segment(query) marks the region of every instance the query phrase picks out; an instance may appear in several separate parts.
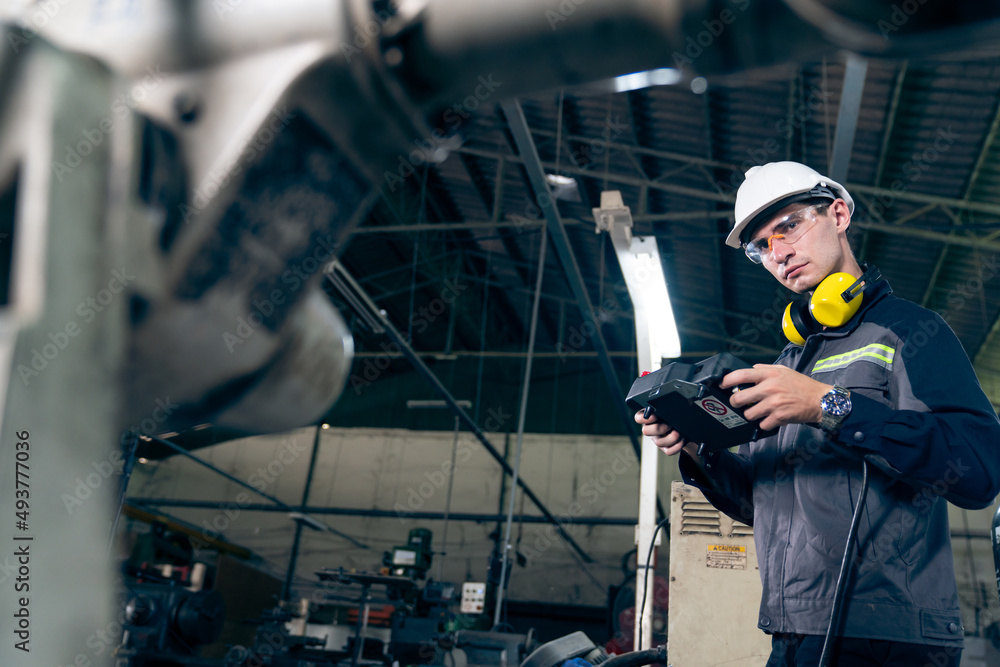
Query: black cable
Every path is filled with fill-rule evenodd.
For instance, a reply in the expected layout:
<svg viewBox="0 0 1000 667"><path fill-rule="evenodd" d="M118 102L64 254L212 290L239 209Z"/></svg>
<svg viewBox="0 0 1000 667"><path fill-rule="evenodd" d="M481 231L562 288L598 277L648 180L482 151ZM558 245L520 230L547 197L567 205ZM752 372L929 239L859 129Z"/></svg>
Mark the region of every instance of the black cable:
<svg viewBox="0 0 1000 667"><path fill-rule="evenodd" d="M997 583L998 595L1000 595L1000 506L998 506L993 518L991 526L991 540L993 548L994 560Z"/></svg>
<svg viewBox="0 0 1000 667"><path fill-rule="evenodd" d="M639 667L655 663L665 663L667 658L665 644L661 646L639 651L635 651L612 657L600 664L600 667Z"/></svg>
<svg viewBox="0 0 1000 667"><path fill-rule="evenodd" d="M637 555L637 548L628 551L622 556L620 565L627 582L628 578L635 577L636 571L631 569L629 566L630 561L633 554Z"/></svg>
<svg viewBox="0 0 1000 667"><path fill-rule="evenodd" d="M852 559L851 557L857 540L857 528L866 503L869 480L868 461L863 459L863 470L862 486L852 520L844 552L829 623L818 667L826 667L830 656L833 635L839 624L843 601L849 576Z"/></svg>
<svg viewBox="0 0 1000 667"><path fill-rule="evenodd" d="M635 619L638 626L637 644L641 647L642 641L642 624L641 620L642 612L645 607L648 591L648 581L649 583L648 571L651 567L650 563L655 545L658 532L669 523L669 516L660 521L655 528L652 537L645 565L646 572L643 579L643 592L642 603L637 611ZM637 561L637 571L642 568ZM640 664L650 664L648 663L637 663Z"/></svg>

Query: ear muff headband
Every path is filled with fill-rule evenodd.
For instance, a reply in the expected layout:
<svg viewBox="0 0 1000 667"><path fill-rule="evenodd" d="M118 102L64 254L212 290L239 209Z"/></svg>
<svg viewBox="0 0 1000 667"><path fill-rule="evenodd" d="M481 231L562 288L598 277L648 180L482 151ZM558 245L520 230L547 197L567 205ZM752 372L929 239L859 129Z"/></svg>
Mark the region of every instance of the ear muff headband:
<svg viewBox="0 0 1000 667"><path fill-rule="evenodd" d="M798 345L804 345L806 337L820 331L825 327L838 328L844 325L856 314L863 302L863 291L881 277L877 267L869 267L858 280L848 273L834 273L827 277L816 287L808 300L801 300L790 303L786 308L782 321L782 330L789 341Z"/></svg>

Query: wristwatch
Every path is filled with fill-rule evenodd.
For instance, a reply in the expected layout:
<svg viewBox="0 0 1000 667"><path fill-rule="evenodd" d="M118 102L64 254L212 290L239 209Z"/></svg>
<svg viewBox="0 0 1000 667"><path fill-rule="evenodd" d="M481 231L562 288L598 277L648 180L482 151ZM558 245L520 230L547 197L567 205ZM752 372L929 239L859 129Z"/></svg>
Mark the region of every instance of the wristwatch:
<svg viewBox="0 0 1000 667"><path fill-rule="evenodd" d="M850 392L836 384L832 389L822 397L820 403L822 411L822 416L819 424L822 429L829 432L837 431L846 417L850 414L852 408Z"/></svg>

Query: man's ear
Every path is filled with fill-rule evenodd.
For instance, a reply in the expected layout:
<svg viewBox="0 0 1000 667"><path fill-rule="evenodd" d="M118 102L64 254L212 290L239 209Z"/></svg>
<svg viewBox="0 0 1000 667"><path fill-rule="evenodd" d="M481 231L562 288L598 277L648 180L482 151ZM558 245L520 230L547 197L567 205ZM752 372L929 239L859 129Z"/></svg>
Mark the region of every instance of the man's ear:
<svg viewBox="0 0 1000 667"><path fill-rule="evenodd" d="M837 231L846 234L849 228L851 221L851 212L846 202L842 199L837 199L830 205L829 210L836 221Z"/></svg>

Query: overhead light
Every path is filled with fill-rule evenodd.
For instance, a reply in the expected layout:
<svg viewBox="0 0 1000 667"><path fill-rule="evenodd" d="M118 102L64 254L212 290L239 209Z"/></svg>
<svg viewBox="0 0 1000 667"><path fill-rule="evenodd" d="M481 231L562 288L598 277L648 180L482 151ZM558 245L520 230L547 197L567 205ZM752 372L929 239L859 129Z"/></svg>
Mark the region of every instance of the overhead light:
<svg viewBox="0 0 1000 667"><path fill-rule="evenodd" d="M545 177L549 184L555 186L559 186L572 185L576 183L575 179L571 177L563 175L550 173L545 175Z"/></svg>
<svg viewBox="0 0 1000 667"><path fill-rule="evenodd" d="M671 68L660 68L658 69L632 73L620 76L613 79L614 88L615 92L623 92L646 88L653 86L677 84L682 78L681 71Z"/></svg>
<svg viewBox="0 0 1000 667"><path fill-rule="evenodd" d="M603 79L572 87L575 96L606 95L610 93L623 92L656 86L673 85L682 81L684 77L681 71L671 68L661 68L652 70L642 71L611 78Z"/></svg>
<svg viewBox="0 0 1000 667"><path fill-rule="evenodd" d="M149 463L148 459L144 458L145 457L141 457L139 458L138 459L138 463L143 464L147 464Z"/></svg>
<svg viewBox="0 0 1000 667"><path fill-rule="evenodd" d="M655 237L632 237L632 218L629 208L624 205L620 191L606 191L601 193L601 207L593 210L598 231L609 231L635 313L636 332L640 370L654 370L659 367L661 358L675 358L681 355L680 341L658 248Z"/></svg>
<svg viewBox="0 0 1000 667"><path fill-rule="evenodd" d="M545 176L546 181L550 187L553 198L568 201L580 202L581 198L577 181L575 178L559 174L547 173Z"/></svg>
<svg viewBox="0 0 1000 667"><path fill-rule="evenodd" d="M331 426L327 423L323 423L321 426L322 429L325 430L329 429L330 427Z"/></svg>

